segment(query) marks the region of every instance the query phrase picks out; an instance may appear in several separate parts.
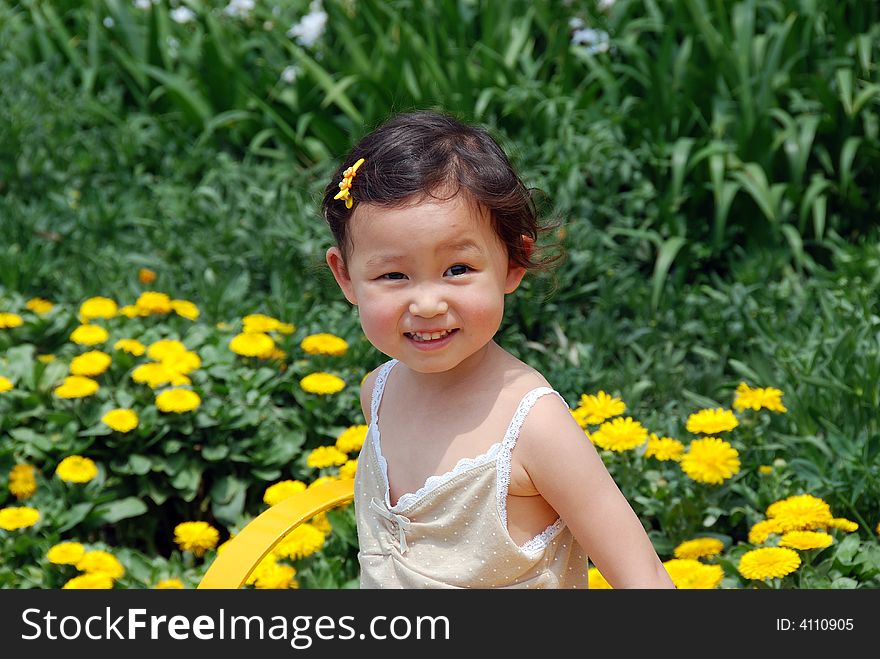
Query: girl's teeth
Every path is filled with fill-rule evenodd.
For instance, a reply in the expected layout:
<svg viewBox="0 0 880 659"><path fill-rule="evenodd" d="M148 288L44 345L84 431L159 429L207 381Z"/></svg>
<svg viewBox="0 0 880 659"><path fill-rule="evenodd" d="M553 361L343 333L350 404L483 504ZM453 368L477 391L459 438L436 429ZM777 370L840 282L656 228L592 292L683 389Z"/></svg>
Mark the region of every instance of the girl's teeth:
<svg viewBox="0 0 880 659"><path fill-rule="evenodd" d="M420 341L436 340L442 338L446 336L451 332L445 330L441 332L424 333L418 332L413 332L411 335L415 340Z"/></svg>

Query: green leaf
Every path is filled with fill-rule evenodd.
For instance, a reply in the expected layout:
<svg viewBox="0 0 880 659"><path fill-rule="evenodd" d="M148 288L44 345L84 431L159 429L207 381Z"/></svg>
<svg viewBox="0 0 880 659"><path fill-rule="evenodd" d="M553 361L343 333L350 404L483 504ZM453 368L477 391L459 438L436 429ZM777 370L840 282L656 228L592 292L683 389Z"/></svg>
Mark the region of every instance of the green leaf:
<svg viewBox="0 0 880 659"><path fill-rule="evenodd" d="M656 309L659 303L661 292L671 265L679 251L686 242L684 238L675 236L668 239L664 242L660 248L655 264L654 272L652 278L652 291L651 298L652 308Z"/></svg>
<svg viewBox="0 0 880 659"><path fill-rule="evenodd" d="M138 516L147 512L148 508L146 504L140 499L136 497L129 497L98 506L94 511L107 523L115 523L121 520Z"/></svg>

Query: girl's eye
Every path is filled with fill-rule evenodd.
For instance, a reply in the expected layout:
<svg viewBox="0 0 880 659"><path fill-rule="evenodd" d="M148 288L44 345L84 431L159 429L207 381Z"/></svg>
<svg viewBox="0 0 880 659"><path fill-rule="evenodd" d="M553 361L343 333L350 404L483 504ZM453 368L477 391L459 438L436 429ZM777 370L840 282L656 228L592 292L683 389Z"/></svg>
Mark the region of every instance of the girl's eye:
<svg viewBox="0 0 880 659"><path fill-rule="evenodd" d="M385 273L381 278L385 279L394 280L400 280L405 278L405 274L398 272Z"/></svg>
<svg viewBox="0 0 880 659"><path fill-rule="evenodd" d="M446 272L453 276L458 276L466 274L470 270L469 266L462 264L457 264L450 267Z"/></svg>

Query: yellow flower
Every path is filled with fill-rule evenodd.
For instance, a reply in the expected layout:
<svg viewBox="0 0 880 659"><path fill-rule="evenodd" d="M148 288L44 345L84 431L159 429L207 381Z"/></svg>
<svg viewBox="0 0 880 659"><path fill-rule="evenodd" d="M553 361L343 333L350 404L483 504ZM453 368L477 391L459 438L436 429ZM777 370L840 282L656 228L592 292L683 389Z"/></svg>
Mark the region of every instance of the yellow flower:
<svg viewBox="0 0 880 659"><path fill-rule="evenodd" d="M594 567L590 567L588 571L588 589L592 590L605 589L612 589L611 586L598 569Z"/></svg>
<svg viewBox="0 0 880 659"><path fill-rule="evenodd" d="M71 341L80 345L96 345L107 341L109 337L108 331L99 325L89 324L84 324L79 326L71 333L70 337Z"/></svg>
<svg viewBox="0 0 880 659"><path fill-rule="evenodd" d="M125 316L129 318L144 317L151 315L148 310L142 309L134 305L126 305L120 308L120 314Z"/></svg>
<svg viewBox="0 0 880 659"><path fill-rule="evenodd" d="M197 557L201 557L207 551L216 547L219 540L219 531L205 521L194 521L192 522L184 522L177 525L174 531L174 541L179 546L182 551L190 551Z"/></svg>
<svg viewBox="0 0 880 659"><path fill-rule="evenodd" d="M607 419L621 414L625 411L626 407L622 400L611 396L603 391L599 391L596 395L591 395L585 394L581 396L579 406L582 410L588 424L597 424L601 423Z"/></svg>
<svg viewBox="0 0 880 659"><path fill-rule="evenodd" d="M801 530L807 530L827 527L833 518L828 504L823 500L808 494L794 495L773 503L767 509L766 514L768 518L776 521L782 531Z"/></svg>
<svg viewBox="0 0 880 659"><path fill-rule="evenodd" d="M331 475L323 476L318 478L311 482L308 486L309 489L320 486L327 483L335 482L340 479L336 477Z"/></svg>
<svg viewBox="0 0 880 659"><path fill-rule="evenodd" d="M201 360L198 354L193 351L185 351L185 352L163 358L161 363L174 372L181 374L188 374L195 370L201 366Z"/></svg>
<svg viewBox="0 0 880 659"><path fill-rule="evenodd" d="M168 413L182 413L192 411L199 407L201 400L198 394L192 390L184 389L172 389L161 392L156 398L156 406L160 411Z"/></svg>
<svg viewBox="0 0 880 659"><path fill-rule="evenodd" d="M271 506L276 504L299 492L306 490L306 484L300 481L285 480L274 484L266 489L264 493L263 500L265 503Z"/></svg>
<svg viewBox="0 0 880 659"><path fill-rule="evenodd" d="M320 513L312 518L310 522L314 527L326 535L332 531L332 527L327 517L326 513Z"/></svg>
<svg viewBox="0 0 880 659"><path fill-rule="evenodd" d="M171 578L167 579L163 579L156 583L153 589L184 589L184 586L182 582L179 578Z"/></svg>
<svg viewBox="0 0 880 659"><path fill-rule="evenodd" d="M751 409L756 411L764 408L775 412L784 413L788 411L781 402L781 397L785 394L780 390L772 387L762 388L751 388L745 383L740 383L736 390L733 405L737 410Z"/></svg>
<svg viewBox="0 0 880 659"><path fill-rule="evenodd" d="M37 486L35 475L35 468L29 464L17 464L10 470L9 475L8 490L19 500L24 500L31 497L36 492Z"/></svg>
<svg viewBox="0 0 880 659"><path fill-rule="evenodd" d="M678 440L667 437L658 437L655 433L651 433L649 437L645 457L652 457L661 461L679 461L684 452L684 445Z"/></svg>
<svg viewBox="0 0 880 659"><path fill-rule="evenodd" d="M768 475L772 473L774 468L770 465L762 465L760 466L759 466L758 470L761 475Z"/></svg>
<svg viewBox="0 0 880 659"><path fill-rule="evenodd" d="M336 200L343 200L347 209L352 208L354 199L351 195L351 189L353 180L356 175L358 168L363 164L364 159L360 158L351 166L344 170L342 179L339 185L339 191L334 198Z"/></svg>
<svg viewBox="0 0 880 659"><path fill-rule="evenodd" d="M681 559L697 559L701 557L713 556L719 554L723 549L723 542L717 538L703 537L683 542L674 548L673 553L676 558Z"/></svg>
<svg viewBox="0 0 880 659"><path fill-rule="evenodd" d="M148 362L137 367L133 370L131 376L133 381L140 383L145 383L153 389L168 383L176 386L190 384L190 379L184 375L170 368L163 362Z"/></svg>
<svg viewBox="0 0 880 659"><path fill-rule="evenodd" d="M732 411L719 408L714 409L705 409L690 415L687 421L686 427L689 432L693 433L714 434L731 430L739 425L737 420Z"/></svg>
<svg viewBox="0 0 880 659"><path fill-rule="evenodd" d="M47 552L46 556L50 563L61 565L76 565L82 559L85 554L85 548L80 542L62 542L51 547Z"/></svg>
<svg viewBox="0 0 880 659"><path fill-rule="evenodd" d="M766 541L770 534L774 533L778 534L783 531L776 520L771 519L769 520L763 520L756 523L750 528L748 539L751 544L762 544Z"/></svg>
<svg viewBox="0 0 880 659"><path fill-rule="evenodd" d="M267 334L259 332L245 332L237 335L230 341L229 348L235 353L243 356L264 358L269 356L275 348L274 340Z"/></svg>
<svg viewBox="0 0 880 659"><path fill-rule="evenodd" d="M809 531L788 531L782 535L779 544L781 546L802 550L808 550L828 547L833 541L833 537L829 534L825 532Z"/></svg>
<svg viewBox="0 0 880 659"><path fill-rule="evenodd" d="M66 376L63 383L54 389L54 393L57 397L70 399L86 397L91 395L98 391L100 386L96 381L86 377L73 375L71 376Z"/></svg>
<svg viewBox="0 0 880 659"><path fill-rule="evenodd" d="M345 381L334 375L322 372L317 372L308 375L300 380L300 386L305 392L320 395L327 395L336 393L345 388Z"/></svg>
<svg viewBox="0 0 880 659"><path fill-rule="evenodd" d="M54 308L54 304L48 300L38 297L29 299L25 304L25 307L33 312L41 315L49 312Z"/></svg>
<svg viewBox="0 0 880 659"><path fill-rule="evenodd" d="M52 362L56 360L55 356L51 354L42 354L37 356L37 360L42 363L47 364Z"/></svg>
<svg viewBox="0 0 880 659"><path fill-rule="evenodd" d="M138 278L141 283L146 285L151 284L155 281L157 277L156 272L150 269L146 268L140 268L138 272Z"/></svg>
<svg viewBox="0 0 880 659"><path fill-rule="evenodd" d="M590 437L593 443L603 449L619 452L632 449L644 443L648 435L647 431L641 424L630 417L618 418L602 424Z"/></svg>
<svg viewBox="0 0 880 659"><path fill-rule="evenodd" d="M8 312L0 312L0 329L13 328L21 326L23 324L23 320L21 316L17 314Z"/></svg>
<svg viewBox="0 0 880 659"><path fill-rule="evenodd" d="M123 351L135 356L142 356L145 352L146 348L140 341L133 339L119 339L114 345L114 349Z"/></svg>
<svg viewBox="0 0 880 659"><path fill-rule="evenodd" d="M302 523L285 536L272 552L278 558L286 557L295 560L311 555L323 547L326 535L310 523Z"/></svg>
<svg viewBox="0 0 880 659"><path fill-rule="evenodd" d="M135 303L135 307L142 313L153 314L169 314L172 310L171 301L169 296L165 293L150 291L146 291L141 293Z"/></svg>
<svg viewBox="0 0 880 659"><path fill-rule="evenodd" d="M680 466L687 476L696 481L711 484L719 484L739 472L740 468L739 454L730 444L718 438L709 437L693 441L689 444L687 452L680 458Z"/></svg>
<svg viewBox="0 0 880 659"><path fill-rule="evenodd" d="M282 334L287 334L287 335L291 334L296 330L295 325L287 323L280 322L276 328L275 332L276 331Z"/></svg>
<svg viewBox="0 0 880 659"><path fill-rule="evenodd" d="M795 571L801 565L801 560L797 552L789 548L777 547L756 548L743 554L738 565L738 570L742 576L748 579L766 579L783 577Z"/></svg>
<svg viewBox="0 0 880 659"><path fill-rule="evenodd" d="M342 465L347 461L347 455L334 446L321 446L314 449L308 454L306 462L309 467L316 468L323 468Z"/></svg>
<svg viewBox="0 0 880 659"><path fill-rule="evenodd" d="M856 531L859 526L856 522L843 518L833 518L828 525L829 528L835 528L843 531L849 533Z"/></svg>
<svg viewBox="0 0 880 659"><path fill-rule="evenodd" d="M98 474L96 463L89 458L77 455L73 455L65 458L60 462L56 469L56 474L62 481L73 483L85 483L94 479Z"/></svg>
<svg viewBox="0 0 880 659"><path fill-rule="evenodd" d="M719 565L709 565L701 563L694 559L685 558L681 559L672 559L662 563L677 589L716 589L723 579L723 568Z"/></svg>
<svg viewBox="0 0 880 659"><path fill-rule="evenodd" d="M0 376L0 393L6 392L11 390L14 386L12 381L4 376Z"/></svg>
<svg viewBox="0 0 880 659"><path fill-rule="evenodd" d="M357 459L353 459L345 462L339 469L339 478L345 480L354 479L357 467Z"/></svg>
<svg viewBox="0 0 880 659"><path fill-rule="evenodd" d="M360 450L365 440L368 429L367 425L359 424L361 425L354 425L349 427L338 436L335 444L336 448L345 453L351 453Z"/></svg>
<svg viewBox="0 0 880 659"><path fill-rule="evenodd" d="M29 507L7 507L0 509L0 529L11 531L29 527L37 523L40 518L40 514L37 509Z"/></svg>
<svg viewBox="0 0 880 659"><path fill-rule="evenodd" d="M344 356L348 348L348 344L344 339L329 333L319 333L305 337L300 344L303 351L309 354L319 355L340 356Z"/></svg>
<svg viewBox="0 0 880 659"><path fill-rule="evenodd" d="M278 589L297 588L298 584L294 578L296 571L292 566L278 564L274 557L270 554L261 561L249 576L245 583L252 585L259 589Z"/></svg>
<svg viewBox="0 0 880 659"><path fill-rule="evenodd" d="M182 317L192 321L196 320L199 316L200 312L197 306L193 302L185 300L171 300L171 306L175 313Z"/></svg>
<svg viewBox="0 0 880 659"><path fill-rule="evenodd" d="M280 321L270 316L263 314L257 313L255 314L250 314L242 318L244 333L265 333L271 331L277 330L280 323Z"/></svg>
<svg viewBox="0 0 880 659"><path fill-rule="evenodd" d="M107 353L97 350L91 350L75 357L71 360L70 369L71 374L79 376L94 377L103 374L110 366L112 359Z"/></svg>
<svg viewBox="0 0 880 659"><path fill-rule="evenodd" d="M86 323L90 320L96 318L109 319L115 317L119 311L116 302L110 298L98 296L87 299L80 305L79 315L82 322Z"/></svg>
<svg viewBox="0 0 880 659"><path fill-rule="evenodd" d="M102 416L101 421L113 429L119 432L126 433L137 427L139 420L137 415L133 410L125 408L117 408L109 411Z"/></svg>
<svg viewBox="0 0 880 659"><path fill-rule="evenodd" d="M85 553L81 559L76 564L76 568L81 571L91 574L101 574L115 580L125 575L125 568L115 555L109 552L101 550L93 550Z"/></svg>
<svg viewBox="0 0 880 659"><path fill-rule="evenodd" d="M163 339L150 344L147 350L147 356L156 361L161 361L181 354L187 351L186 346L180 341L172 339Z"/></svg>
<svg viewBox="0 0 880 659"><path fill-rule="evenodd" d="M108 575L101 573L93 573L91 574L85 574L74 577L67 581L62 587L62 589L113 589L113 579Z"/></svg>

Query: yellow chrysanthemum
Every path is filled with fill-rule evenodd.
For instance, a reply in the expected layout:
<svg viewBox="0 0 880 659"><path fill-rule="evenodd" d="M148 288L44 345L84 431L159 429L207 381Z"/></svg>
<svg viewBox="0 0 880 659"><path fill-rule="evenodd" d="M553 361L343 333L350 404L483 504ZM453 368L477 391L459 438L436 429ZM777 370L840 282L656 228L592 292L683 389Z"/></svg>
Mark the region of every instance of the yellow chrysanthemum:
<svg viewBox="0 0 880 659"><path fill-rule="evenodd" d="M137 415L133 410L126 408L117 408L109 411L102 416L101 421L114 430L124 433L128 432L137 427L139 420Z"/></svg>
<svg viewBox="0 0 880 659"><path fill-rule="evenodd" d="M62 587L62 589L112 589L114 583L111 577L102 573L96 573L92 574L85 574L74 577L67 581Z"/></svg>
<svg viewBox="0 0 880 659"><path fill-rule="evenodd" d="M595 395L582 394L579 406L588 424L597 424L601 423L607 419L621 414L625 411L626 407L621 399L613 397L601 390Z"/></svg>
<svg viewBox="0 0 880 659"><path fill-rule="evenodd" d="M47 552L46 557L50 563L60 565L76 565L85 556L85 546L78 542L63 542L52 546Z"/></svg>
<svg viewBox="0 0 880 659"><path fill-rule="evenodd" d="M162 359L161 363L174 372L181 374L188 374L195 370L201 366L201 359L197 353L193 351L184 351L184 352Z"/></svg>
<svg viewBox="0 0 880 659"><path fill-rule="evenodd" d="M149 311L138 307L135 305L126 305L121 307L119 311L120 314L129 318L145 317L150 315Z"/></svg>
<svg viewBox="0 0 880 659"><path fill-rule="evenodd" d="M758 469L759 474L764 475L768 475L772 473L774 468L770 465L760 465Z"/></svg>
<svg viewBox="0 0 880 659"><path fill-rule="evenodd" d="M176 371L168 366L163 362L149 362L140 365L132 371L131 376L132 380L138 383L146 383L150 388L155 389L166 384L171 384L175 386L191 384L191 380L185 375Z"/></svg>
<svg viewBox="0 0 880 659"><path fill-rule="evenodd" d="M738 565L738 570L742 576L748 579L760 579L781 578L795 571L801 565L801 560L797 552L789 548L779 547L756 548L743 554Z"/></svg>
<svg viewBox="0 0 880 659"><path fill-rule="evenodd" d="M279 333L288 335L293 333L296 328L294 324L281 322L277 326L275 331L279 332Z"/></svg>
<svg viewBox="0 0 880 659"><path fill-rule="evenodd" d="M345 388L345 381L337 376L327 373L321 372L317 372L308 375L300 380L300 386L304 392L320 395L328 395L337 393Z"/></svg>
<svg viewBox="0 0 880 659"><path fill-rule="evenodd" d="M291 531L276 547L273 551L274 555L279 558L288 558L295 560L311 555L323 547L326 535L310 523L303 523Z"/></svg>
<svg viewBox="0 0 880 659"><path fill-rule="evenodd" d="M351 453L360 450L365 440L368 429L367 425L360 424L351 426L345 430L337 437L335 447L344 453Z"/></svg>
<svg viewBox="0 0 880 659"><path fill-rule="evenodd" d="M192 321L196 320L200 314L198 307L192 302L187 300L171 300L171 307L177 315Z"/></svg>
<svg viewBox="0 0 880 659"><path fill-rule="evenodd" d="M41 315L49 312L54 308L54 304L48 300L38 297L29 299L25 304L25 307L33 312Z"/></svg>
<svg viewBox="0 0 880 659"><path fill-rule="evenodd" d="M141 312L145 312L149 314L167 314L172 311L171 300L167 294L153 291L147 291L140 294L135 303L135 307Z"/></svg>
<svg viewBox="0 0 880 659"><path fill-rule="evenodd" d="M705 409L690 415L688 418L686 426L687 430L692 433L699 433L712 435L721 432L726 432L731 430L739 425L738 421L732 411L720 408L714 409Z"/></svg>
<svg viewBox="0 0 880 659"><path fill-rule="evenodd" d="M307 457L306 462L309 467L316 468L323 468L342 465L348 460L347 455L334 446L321 446L312 450Z"/></svg>
<svg viewBox="0 0 880 659"><path fill-rule="evenodd" d="M18 327L23 324L23 320L21 316L17 314L9 312L0 312L0 329L6 329Z"/></svg>
<svg viewBox="0 0 880 659"><path fill-rule="evenodd" d="M156 280L157 276L156 272L151 269L141 267L138 272L138 279L141 283L146 285L151 284Z"/></svg>
<svg viewBox="0 0 880 659"><path fill-rule="evenodd" d="M264 358L268 357L273 351L275 347L274 340L267 334L260 332L244 332L235 336L229 343L229 347L232 352L242 356Z"/></svg>
<svg viewBox="0 0 880 659"><path fill-rule="evenodd" d="M338 474L341 480L347 480L354 479L357 467L357 459L347 460L343 465L340 466Z"/></svg>
<svg viewBox="0 0 880 659"><path fill-rule="evenodd" d="M65 458L60 462L56 469L56 474L62 481L73 483L85 483L91 481L98 475L98 471L96 463L89 458L77 455L73 455Z"/></svg>
<svg viewBox="0 0 880 659"><path fill-rule="evenodd" d="M785 499L775 502L768 507L766 513L767 517L776 521L782 531L803 530L808 530L827 527L833 518L829 505L823 500L808 494L790 496Z"/></svg>
<svg viewBox="0 0 880 659"><path fill-rule="evenodd" d="M265 503L271 506L276 504L299 492L306 490L306 484L300 481L289 480L285 480L274 484L266 489L264 493L263 500Z"/></svg>
<svg viewBox="0 0 880 659"><path fill-rule="evenodd" d="M12 381L4 376L0 376L0 394L11 390L14 386Z"/></svg>
<svg viewBox="0 0 880 659"><path fill-rule="evenodd" d="M679 589L716 589L723 579L723 568L719 565L710 565L704 564L694 559L687 558L677 559L666 560L663 564L673 583Z"/></svg>
<svg viewBox="0 0 880 659"><path fill-rule="evenodd" d="M192 522L184 522L177 525L174 530L174 541L179 546L182 551L190 551L197 557L203 556L207 551L216 547L219 540L219 534L218 530L206 522L202 521L194 521Z"/></svg>
<svg viewBox="0 0 880 659"><path fill-rule="evenodd" d="M824 548L830 546L833 541L833 537L829 534L823 531L788 531L782 535L779 544L780 546L789 547L793 549L806 550Z"/></svg>
<svg viewBox="0 0 880 659"><path fill-rule="evenodd" d="M118 313L117 303L113 300L106 297L98 296L87 299L80 305L79 315L82 323L88 322L89 320L97 318L108 319L115 317Z"/></svg>
<svg viewBox="0 0 880 659"><path fill-rule="evenodd" d="M324 484L338 481L340 479L338 477L331 475L325 475L327 476L322 476L309 483L308 488L317 487Z"/></svg>
<svg viewBox="0 0 880 659"><path fill-rule="evenodd" d="M762 388L751 388L745 383L740 383L736 390L733 403L733 407L738 410L751 409L756 411L764 408L775 412L784 413L788 411L782 403L781 399L784 394L781 390L772 387Z"/></svg>
<svg viewBox="0 0 880 659"><path fill-rule="evenodd" d="M83 556L76 564L76 568L81 571L91 574L103 574L114 580L122 577L125 573L125 568L116 556L109 552L101 550L94 550L86 552Z"/></svg>
<svg viewBox="0 0 880 659"><path fill-rule="evenodd" d="M860 527L857 523L845 518L833 518L828 525L828 528L833 528L841 530L847 533L855 532Z"/></svg>
<svg viewBox="0 0 880 659"><path fill-rule="evenodd" d="M326 513L319 513L310 520L310 523L318 530L326 536L332 532L332 527Z"/></svg>
<svg viewBox="0 0 880 659"><path fill-rule="evenodd" d="M19 500L24 500L30 498L36 492L37 486L35 475L36 471L33 465L27 464L17 464L10 470L9 475L8 490Z"/></svg>
<svg viewBox="0 0 880 659"><path fill-rule="evenodd" d="M186 346L178 340L172 339L163 339L154 342L147 347L147 356L156 361L163 361L167 359L175 357L183 353L187 352Z"/></svg>
<svg viewBox="0 0 880 659"><path fill-rule="evenodd" d="M306 336L300 344L303 351L309 354L319 355L340 356L344 356L348 348L348 343L343 339L335 335L328 333L320 333Z"/></svg>
<svg viewBox="0 0 880 659"><path fill-rule="evenodd" d="M40 514L37 509L29 507L7 507L0 509L0 529L11 531L30 527L37 523L40 518Z"/></svg>
<svg viewBox="0 0 880 659"><path fill-rule="evenodd" d="M291 566L277 563L273 556L269 555L260 562L245 582L249 585L253 585L259 589L280 589L297 588L298 584L294 578L296 574L296 570Z"/></svg>
<svg viewBox="0 0 880 659"><path fill-rule="evenodd" d="M684 452L684 445L678 440L667 437L658 437L655 433L651 433L649 436L645 457L652 457L660 461L679 461Z"/></svg>
<svg viewBox="0 0 880 659"><path fill-rule="evenodd" d="M689 444L687 452L681 457L679 464L687 476L696 481L711 484L720 484L740 471L739 453L730 444L718 438L708 437L703 439L695 440Z"/></svg>
<svg viewBox="0 0 880 659"><path fill-rule="evenodd" d="M201 400L197 393L188 389L171 389L162 392L156 398L156 406L160 411L168 413L183 413L195 410L199 407Z"/></svg>
<svg viewBox="0 0 880 659"><path fill-rule="evenodd" d="M754 524L750 529L748 537L748 541L752 544L762 544L766 541L770 534L778 534L782 533L782 529L776 520L770 519L760 521Z"/></svg>
<svg viewBox="0 0 880 659"><path fill-rule="evenodd" d="M594 567L590 567L588 571L588 589L592 590L605 589L612 589L611 586L598 569Z"/></svg>
<svg viewBox="0 0 880 659"><path fill-rule="evenodd" d="M56 360L55 355L51 354L42 354L37 356L37 360L42 363L47 364L52 362Z"/></svg>
<svg viewBox="0 0 880 659"><path fill-rule="evenodd" d="M243 333L264 333L277 330L280 324L279 320L267 315L259 313L250 314L242 318L243 328Z"/></svg>
<svg viewBox="0 0 880 659"><path fill-rule="evenodd" d="M722 541L716 538L705 537L685 541L676 546L673 551L674 556L679 559L697 559L703 557L713 556L719 554L723 549L724 545Z"/></svg>
<svg viewBox="0 0 880 659"><path fill-rule="evenodd" d="M111 356L104 352L97 350L93 350L84 353L73 358L70 365L70 374L80 376L95 377L104 373L109 367L112 362Z"/></svg>
<svg viewBox="0 0 880 659"><path fill-rule="evenodd" d="M169 578L158 581L153 588L156 589L185 589L184 585L179 578Z"/></svg>
<svg viewBox="0 0 880 659"><path fill-rule="evenodd" d="M630 417L625 418L617 418L602 424L590 437L593 443L603 449L619 452L632 449L644 443L649 433L641 424Z"/></svg>
<svg viewBox="0 0 880 659"><path fill-rule="evenodd" d="M145 352L146 348L140 341L133 339L119 339L114 345L114 350L120 350L135 356L142 356Z"/></svg>
<svg viewBox="0 0 880 659"><path fill-rule="evenodd" d="M62 384L55 388L54 393L57 397L69 399L80 398L89 396L95 393L99 390L100 386L98 382L87 377L72 375L74 376L66 376Z"/></svg>
<svg viewBox="0 0 880 659"><path fill-rule="evenodd" d="M98 325L92 324L84 324L77 327L70 335L70 340L76 344L89 346L100 344L108 340L109 335L106 329Z"/></svg>
<svg viewBox="0 0 880 659"><path fill-rule="evenodd" d="M589 424L590 426L588 419L590 416L589 412L585 409L581 407L578 407L570 410L571 415L581 428L586 429Z"/></svg>

